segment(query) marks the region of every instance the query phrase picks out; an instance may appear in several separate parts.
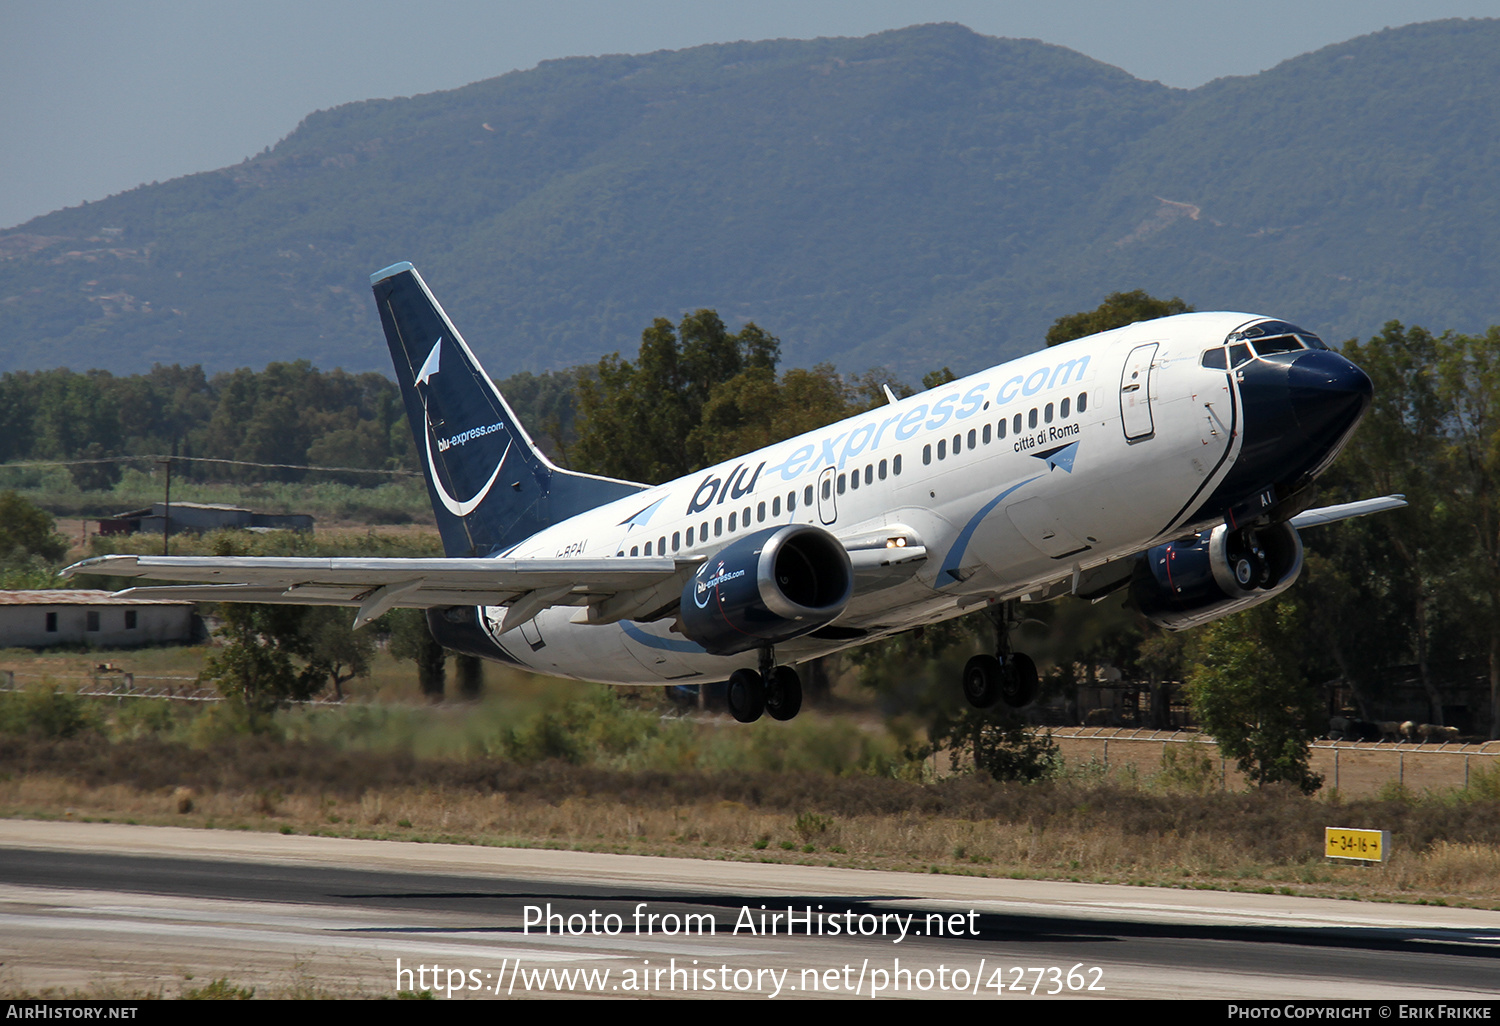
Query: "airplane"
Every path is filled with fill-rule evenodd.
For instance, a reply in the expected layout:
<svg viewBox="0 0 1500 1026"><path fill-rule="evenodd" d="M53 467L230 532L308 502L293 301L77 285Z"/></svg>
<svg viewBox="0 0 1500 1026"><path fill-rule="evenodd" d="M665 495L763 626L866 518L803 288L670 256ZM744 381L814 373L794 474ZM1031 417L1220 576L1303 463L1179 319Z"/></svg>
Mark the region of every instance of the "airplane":
<svg viewBox="0 0 1500 1026"><path fill-rule="evenodd" d="M796 664L986 607L999 614L997 651L969 659L960 684L974 707L1027 706L1039 692L1035 662L1008 644L1016 604L1072 596L1095 600L1127 587L1145 616L1169 630L1186 629L1268 600L1290 588L1304 565L1299 529L1406 505L1400 495L1310 510L1315 483L1350 437L1372 398L1371 379L1312 333L1283 320L1241 312L1190 313L1137 323L1037 352L903 399L886 390L889 404L654 487L556 467L536 446L413 265L399 262L370 277L446 556L386 559L100 556L64 571L189 583L127 589L136 598L357 606L356 628L397 607L424 608L433 635L444 647L555 676L616 684L659 685L723 682L736 720L791 719L802 706Z"/></svg>

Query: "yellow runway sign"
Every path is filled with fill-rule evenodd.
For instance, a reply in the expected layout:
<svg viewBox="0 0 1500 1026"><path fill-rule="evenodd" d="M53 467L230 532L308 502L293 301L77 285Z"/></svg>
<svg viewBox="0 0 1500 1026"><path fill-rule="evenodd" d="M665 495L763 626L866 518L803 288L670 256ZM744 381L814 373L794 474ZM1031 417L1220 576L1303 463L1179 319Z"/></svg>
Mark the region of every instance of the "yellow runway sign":
<svg viewBox="0 0 1500 1026"><path fill-rule="evenodd" d="M1384 861L1389 843L1389 831L1340 828L1325 828L1325 857L1378 862Z"/></svg>

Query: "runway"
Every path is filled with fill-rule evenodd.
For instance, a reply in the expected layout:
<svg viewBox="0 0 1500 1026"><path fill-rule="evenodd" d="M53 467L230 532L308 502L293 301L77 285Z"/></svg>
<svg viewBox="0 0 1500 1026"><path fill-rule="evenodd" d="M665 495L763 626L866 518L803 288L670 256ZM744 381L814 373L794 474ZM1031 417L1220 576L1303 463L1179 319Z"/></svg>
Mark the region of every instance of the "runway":
<svg viewBox="0 0 1500 1026"><path fill-rule="evenodd" d="M862 871L830 868L80 823L4 820L0 822L0 984L6 994L53 989L175 993L221 977L264 996L390 996L398 990L429 990L452 998L593 995L612 997L1188 998L1413 1000L1439 998L1493 1000L1500 987L1500 912L1278 896Z"/></svg>

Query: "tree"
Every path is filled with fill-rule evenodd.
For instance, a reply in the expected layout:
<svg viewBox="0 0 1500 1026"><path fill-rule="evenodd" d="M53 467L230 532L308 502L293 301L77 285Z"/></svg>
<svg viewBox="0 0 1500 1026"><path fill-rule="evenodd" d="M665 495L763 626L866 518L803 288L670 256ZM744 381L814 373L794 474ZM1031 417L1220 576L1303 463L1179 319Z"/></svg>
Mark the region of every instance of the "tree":
<svg viewBox="0 0 1500 1026"><path fill-rule="evenodd" d="M344 699L343 685L356 677L368 676L375 638L367 631L354 631L349 611L341 607L314 607L234 603L221 605L223 649L207 658L201 679L213 682L223 695L241 700L253 716L267 715L293 702L307 701L331 685L338 700Z"/></svg>
<svg viewBox="0 0 1500 1026"><path fill-rule="evenodd" d="M417 609L395 609L382 618L390 632L389 652L393 658L415 661L420 690L429 701L440 702L444 696L446 670L446 652L433 637L427 624L425 611Z"/></svg>
<svg viewBox="0 0 1500 1026"><path fill-rule="evenodd" d="M1483 612L1481 629L1488 662L1490 738L1500 738L1500 326L1493 326L1481 337L1445 333L1438 362L1439 393L1445 429L1444 464L1447 497L1456 509L1456 523L1466 525L1475 558L1466 562L1466 571L1473 593L1480 597Z"/></svg>
<svg viewBox="0 0 1500 1026"><path fill-rule="evenodd" d="M295 637L289 640L290 650L306 662L308 672L318 674L327 685L332 687L337 701L344 701L343 685L356 678L368 677L375 647L372 631L353 628L351 610L343 607L303 607L303 616Z"/></svg>
<svg viewBox="0 0 1500 1026"><path fill-rule="evenodd" d="M1044 337L1048 347L1130 324L1176 314L1191 312L1195 309L1176 296L1169 300L1157 299L1138 289L1133 291L1110 293L1100 306L1091 311L1084 311L1058 318Z"/></svg>
<svg viewBox="0 0 1500 1026"><path fill-rule="evenodd" d="M1307 682L1298 662L1301 636L1298 607L1286 599L1263 604L1207 625L1200 636L1200 659L1188 676L1187 691L1194 713L1204 730L1216 739L1224 756L1235 759L1239 769L1258 786L1286 780L1309 794L1321 786L1321 777L1309 771L1309 747L1317 731L1322 710L1318 694Z"/></svg>
<svg viewBox="0 0 1500 1026"><path fill-rule="evenodd" d="M122 479L122 466L120 462L108 459L104 447L98 442L91 442L76 455L81 462L72 463L67 469L75 485L82 491L104 491L112 489Z"/></svg>
<svg viewBox="0 0 1500 1026"><path fill-rule="evenodd" d="M320 667L308 665L299 667L293 657L302 646L300 635L303 607L289 606L227 603L220 606L222 625L218 633L225 643L221 649L207 657L200 679L215 685L222 695L242 702L254 722L293 702L309 700L324 685L324 670Z"/></svg>
<svg viewBox="0 0 1500 1026"><path fill-rule="evenodd" d="M636 363L621 360L618 353L603 359L593 371L579 376L577 411L579 436L572 455L579 470L653 483L681 476L711 462L704 457L703 411L716 390L744 373L752 382L773 381L780 342L750 322L738 333L730 334L714 310L702 309L683 318L678 328L662 317L644 331Z"/></svg>
<svg viewBox="0 0 1500 1026"><path fill-rule="evenodd" d="M0 492L0 562L19 563L38 557L52 563L60 561L67 552L67 541L55 533L53 517L13 491Z"/></svg>

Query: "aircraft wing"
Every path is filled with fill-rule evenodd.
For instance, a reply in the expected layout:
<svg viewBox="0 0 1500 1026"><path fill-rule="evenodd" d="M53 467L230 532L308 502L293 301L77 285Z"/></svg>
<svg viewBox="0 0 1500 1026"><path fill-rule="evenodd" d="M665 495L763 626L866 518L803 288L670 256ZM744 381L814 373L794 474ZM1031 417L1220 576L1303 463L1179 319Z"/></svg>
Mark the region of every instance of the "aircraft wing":
<svg viewBox="0 0 1500 1026"><path fill-rule="evenodd" d="M1362 500L1354 502L1308 510L1292 518L1290 522L1294 528L1301 529L1333 523L1347 519L1404 507L1408 504L1403 494L1395 494L1383 497Z"/></svg>
<svg viewBox="0 0 1500 1026"><path fill-rule="evenodd" d="M84 560L63 570L64 577L81 573L193 583L130 588L118 594L138 598L352 606L357 607L356 628L396 607L421 608L440 606L508 606L506 624L518 625L553 605L587 606L585 622L606 623L624 619L652 619L674 604L702 557L616 557L603 559L389 558L162 557L111 554Z"/></svg>

